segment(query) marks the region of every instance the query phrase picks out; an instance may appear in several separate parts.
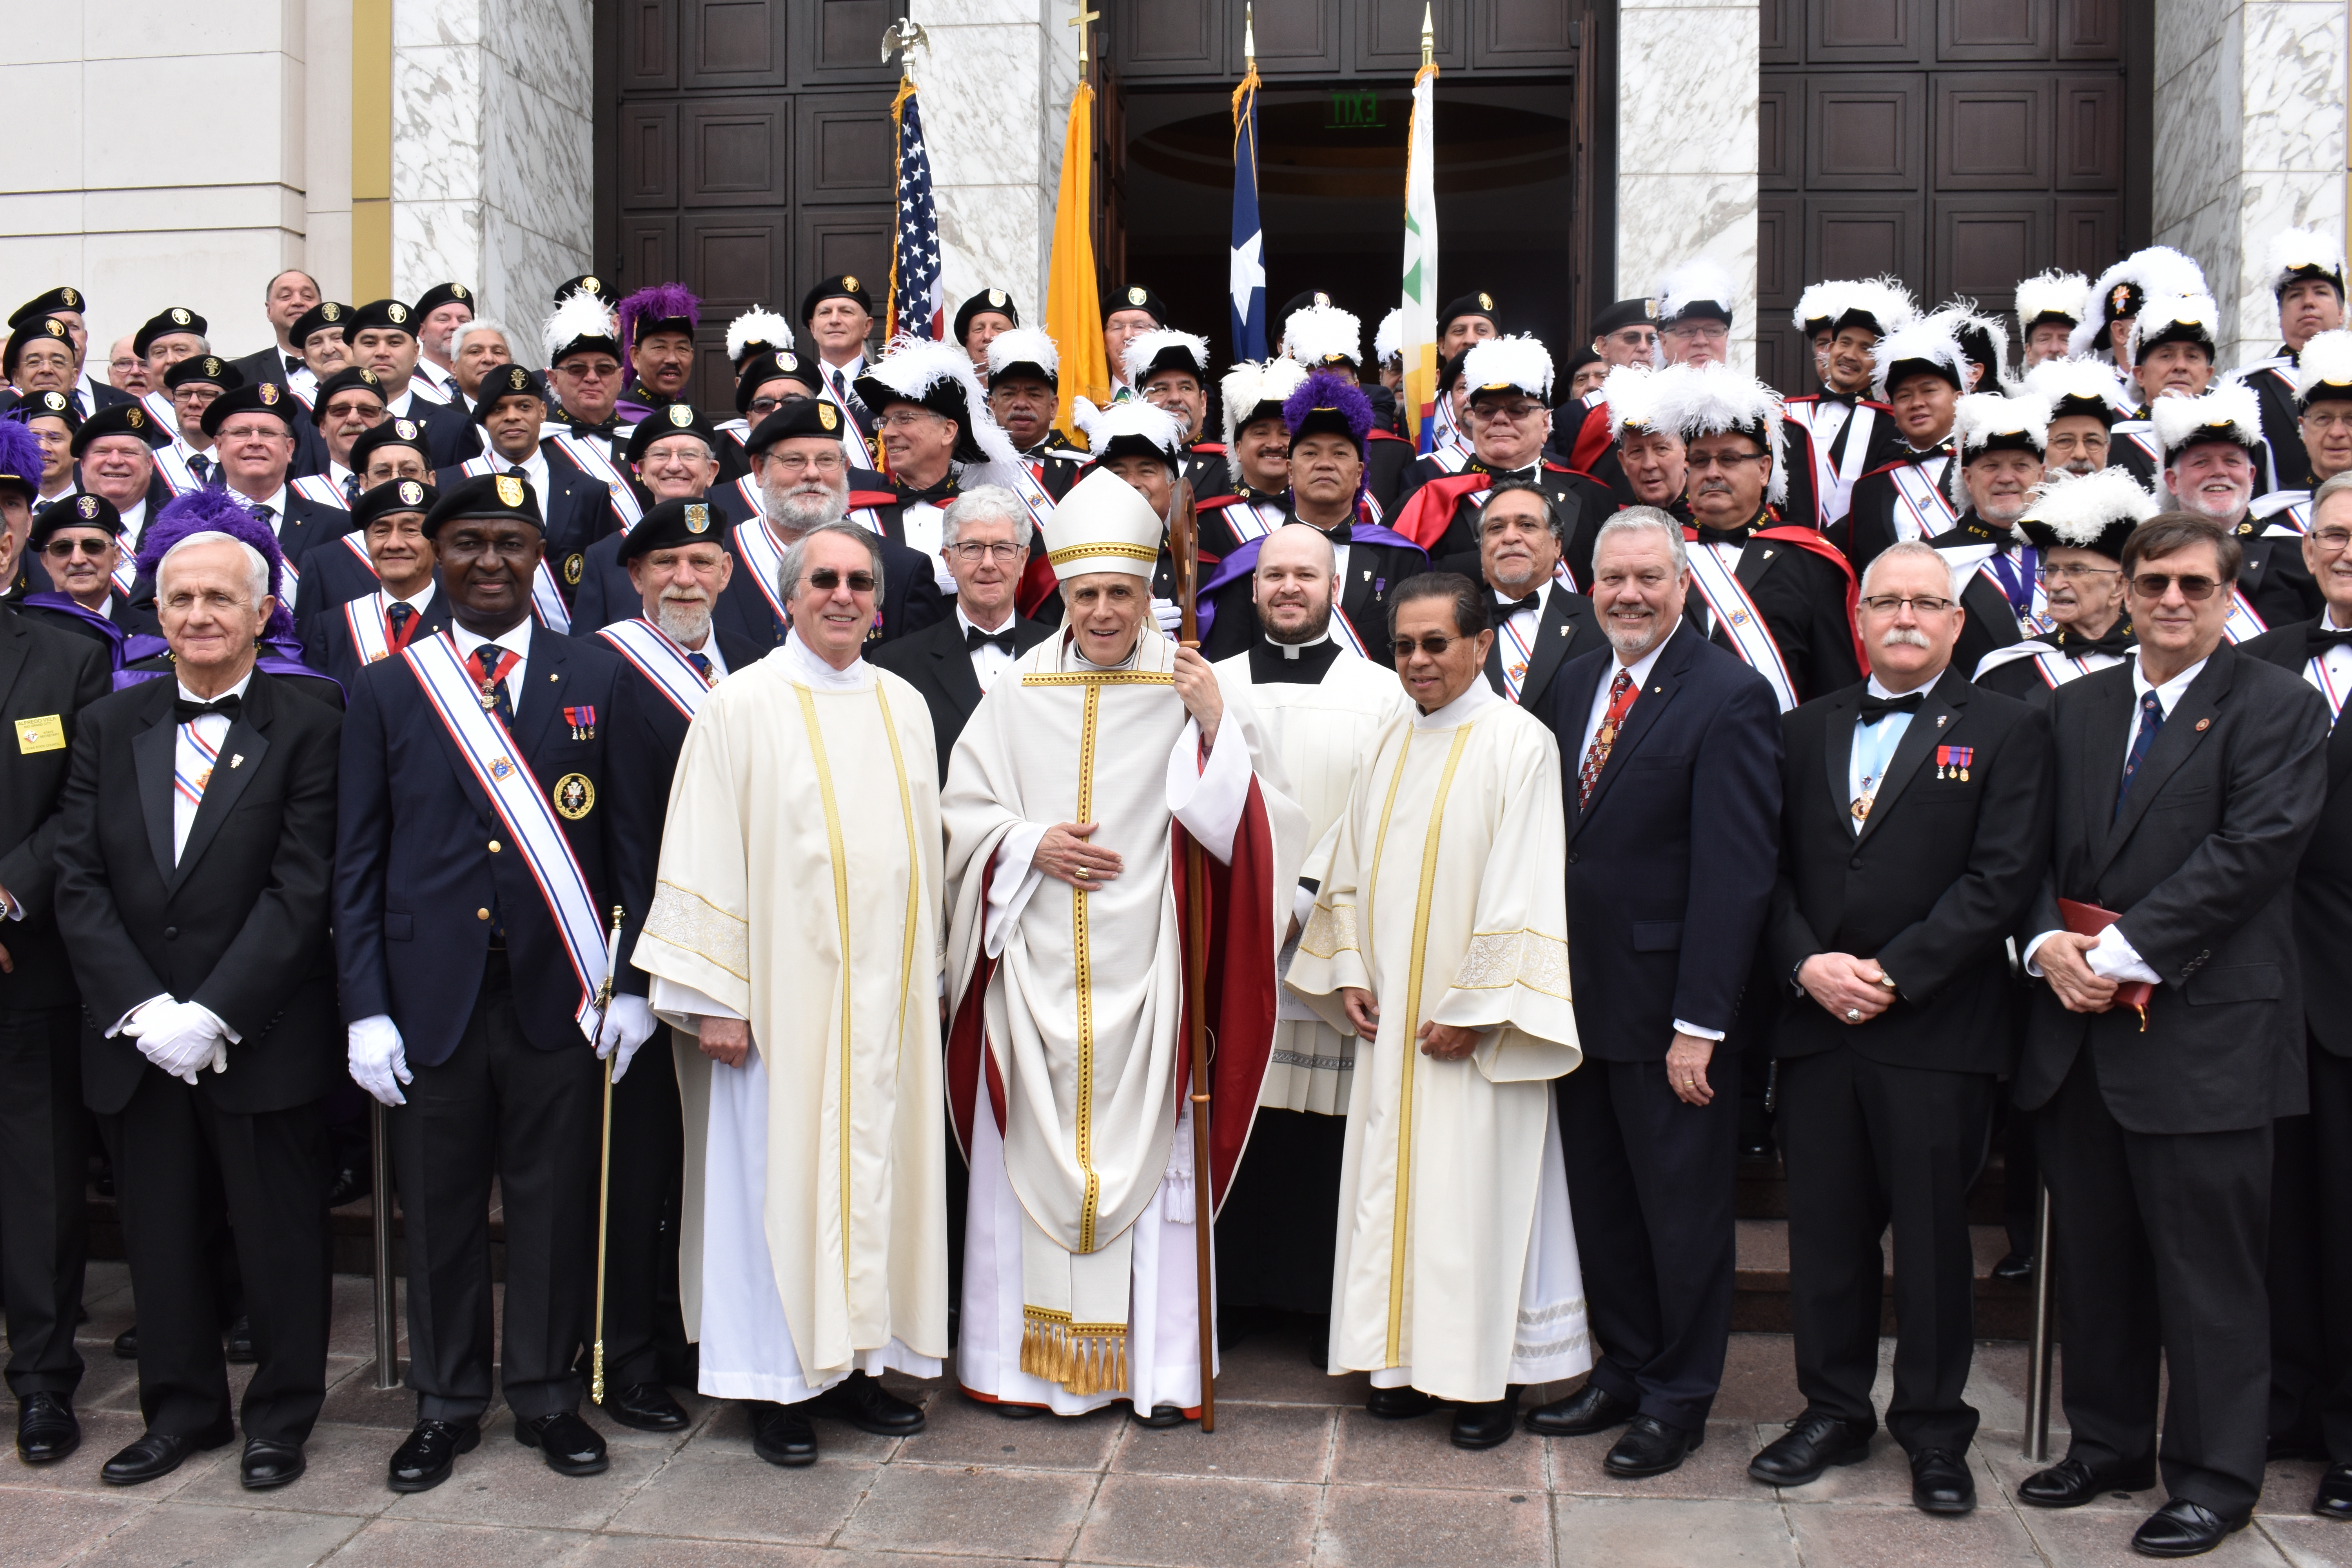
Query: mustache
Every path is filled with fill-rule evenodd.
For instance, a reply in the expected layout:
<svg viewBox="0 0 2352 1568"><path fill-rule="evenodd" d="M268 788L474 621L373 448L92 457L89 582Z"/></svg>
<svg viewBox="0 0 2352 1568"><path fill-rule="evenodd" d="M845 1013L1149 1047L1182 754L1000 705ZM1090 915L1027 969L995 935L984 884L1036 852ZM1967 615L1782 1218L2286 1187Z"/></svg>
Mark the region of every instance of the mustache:
<svg viewBox="0 0 2352 1568"><path fill-rule="evenodd" d="M1897 626L1891 628L1881 637L1881 647L1912 647L1924 649L1932 648L1932 643L1925 633L1916 628Z"/></svg>

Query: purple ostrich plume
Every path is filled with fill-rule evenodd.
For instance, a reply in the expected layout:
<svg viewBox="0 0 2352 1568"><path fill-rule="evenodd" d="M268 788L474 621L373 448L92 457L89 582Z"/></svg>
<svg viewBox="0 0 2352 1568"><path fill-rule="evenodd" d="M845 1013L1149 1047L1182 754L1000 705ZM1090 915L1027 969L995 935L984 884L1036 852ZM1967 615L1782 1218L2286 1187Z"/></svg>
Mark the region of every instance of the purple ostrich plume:
<svg viewBox="0 0 2352 1568"><path fill-rule="evenodd" d="M1318 408L1334 409L1344 418L1349 434L1360 453L1374 421L1374 411L1353 372L1317 369L1283 402L1283 416L1287 428L1296 435L1311 412Z"/></svg>
<svg viewBox="0 0 2352 1568"><path fill-rule="evenodd" d="M205 489L187 493L164 505L143 531L138 555L139 574L153 581L163 556L177 542L198 532L217 531L237 539L258 551L268 563L268 589L277 605L262 634L265 638L292 638L295 635L293 616L283 592L284 562L278 543L269 525L253 515L239 499L227 491Z"/></svg>
<svg viewBox="0 0 2352 1568"><path fill-rule="evenodd" d="M640 325L681 317L698 328L700 300L681 283L667 282L648 286L624 298L617 308L622 330L622 356L625 364L632 353Z"/></svg>
<svg viewBox="0 0 2352 1568"><path fill-rule="evenodd" d="M0 474L16 476L37 488L44 468L39 440L30 430L28 425L15 418L0 418Z"/></svg>

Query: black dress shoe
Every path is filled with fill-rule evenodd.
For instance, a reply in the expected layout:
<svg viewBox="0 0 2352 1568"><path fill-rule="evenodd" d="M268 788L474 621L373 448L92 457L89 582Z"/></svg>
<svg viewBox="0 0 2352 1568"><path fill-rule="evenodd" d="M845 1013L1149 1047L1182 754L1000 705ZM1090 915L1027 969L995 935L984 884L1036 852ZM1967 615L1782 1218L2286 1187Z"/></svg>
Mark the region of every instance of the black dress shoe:
<svg viewBox="0 0 2352 1568"><path fill-rule="evenodd" d="M925 1418L922 1407L889 1393L876 1377L861 1371L852 1373L845 1379L804 1404L808 1414L844 1420L869 1434L895 1437L909 1436L924 1429Z"/></svg>
<svg viewBox="0 0 2352 1568"><path fill-rule="evenodd" d="M2017 1500L2030 1506L2053 1509L2074 1508L2087 1503L2104 1492L2144 1490L2155 1485L2153 1474L2126 1475L2116 1472L2094 1471L2086 1463L2068 1456L2056 1465L2030 1476L2017 1486Z"/></svg>
<svg viewBox="0 0 2352 1568"><path fill-rule="evenodd" d="M420 1492L436 1488L450 1476L456 1457L473 1450L478 1444L480 1435L478 1422L452 1423L428 1419L420 1420L389 1461L389 1487L396 1492Z"/></svg>
<svg viewBox="0 0 2352 1568"><path fill-rule="evenodd" d="M247 1490L269 1489L288 1484L305 1473L306 1460L300 1445L247 1436L240 1464L240 1482Z"/></svg>
<svg viewBox="0 0 2352 1568"><path fill-rule="evenodd" d="M336 1171L329 1189L328 1205L331 1209L344 1206L371 1192L372 1179L369 1173L360 1167L345 1166Z"/></svg>
<svg viewBox="0 0 2352 1568"><path fill-rule="evenodd" d="M2322 1517L2341 1521L2352 1522L2352 1465L2335 1465L2324 1474L2319 1483L2312 1508L2313 1512Z"/></svg>
<svg viewBox="0 0 2352 1568"><path fill-rule="evenodd" d="M1975 1487L1963 1458L1949 1450L1927 1447L1909 1456L1913 1478L1913 1501L1919 1510L1933 1514L1952 1515L1970 1513L1976 1505Z"/></svg>
<svg viewBox="0 0 2352 1568"><path fill-rule="evenodd" d="M1435 1408L1437 1402L1429 1394L1409 1386L1391 1388L1372 1388L1367 1400L1366 1410L1372 1416L1385 1420L1414 1419L1428 1415Z"/></svg>
<svg viewBox="0 0 2352 1568"><path fill-rule="evenodd" d="M136 1361L138 1354L138 1330L135 1322L113 1339L112 1352L120 1359Z"/></svg>
<svg viewBox="0 0 2352 1568"><path fill-rule="evenodd" d="M1171 1404L1160 1404L1151 1406L1148 1415L1137 1414L1132 1416L1137 1425L1152 1429L1171 1429L1183 1425L1186 1419L1182 1408Z"/></svg>
<svg viewBox="0 0 2352 1568"><path fill-rule="evenodd" d="M225 1356L227 1362L234 1364L255 1363L258 1359L249 1317L241 1313L226 1331Z"/></svg>
<svg viewBox="0 0 2352 1568"><path fill-rule="evenodd" d="M234 1438L234 1429L226 1422L214 1431L189 1436L150 1431L118 1453L101 1468L101 1479L110 1485L129 1486L153 1480L176 1470L192 1453L220 1447Z"/></svg>
<svg viewBox="0 0 2352 1568"><path fill-rule="evenodd" d="M1636 1414L1603 1459L1603 1467L1612 1475L1632 1479L1664 1474L1679 1468L1688 1455L1701 1446L1704 1434L1688 1432L1647 1415Z"/></svg>
<svg viewBox="0 0 2352 1568"><path fill-rule="evenodd" d="M2189 1500L2175 1497L2143 1521L2132 1537L2132 1549L2146 1556L2167 1558L2195 1556L2215 1550L2228 1535L2246 1527L2250 1513L2226 1519Z"/></svg>
<svg viewBox="0 0 2352 1568"><path fill-rule="evenodd" d="M1517 1426L1519 1389L1512 1388L1502 1400L1456 1406L1452 1425L1451 1442L1454 1447L1473 1450L1495 1447L1510 1439Z"/></svg>
<svg viewBox="0 0 2352 1568"><path fill-rule="evenodd" d="M635 1429L656 1432L674 1432L685 1429L690 1423L688 1413L665 1385L655 1381L626 1385L608 1392L601 1409L617 1423Z"/></svg>
<svg viewBox="0 0 2352 1568"><path fill-rule="evenodd" d="M47 1392L34 1392L20 1401L16 1445L24 1462L35 1465L56 1462L76 1451L80 1440L80 1429L67 1395Z"/></svg>
<svg viewBox="0 0 2352 1568"><path fill-rule="evenodd" d="M808 1402L791 1405L761 1401L751 1406L753 1449L757 1456L771 1464L786 1467L800 1467L814 1463L818 1453L814 1428L807 1413Z"/></svg>
<svg viewBox="0 0 2352 1568"><path fill-rule="evenodd" d="M1000 1418L1010 1420L1028 1420L1047 1413L1045 1407L1005 1401L994 1402L992 1408Z"/></svg>
<svg viewBox="0 0 2352 1568"><path fill-rule="evenodd" d="M1545 1436L1578 1436L1598 1433L1627 1422L1635 1413L1637 1407L1589 1382L1580 1392L1527 1412L1524 1420L1528 1430Z"/></svg>
<svg viewBox="0 0 2352 1568"><path fill-rule="evenodd" d="M2031 1254L2011 1251L2007 1254L1992 1268L1993 1278L2012 1282L2023 1282L2032 1279L2035 1266L2035 1258Z"/></svg>
<svg viewBox="0 0 2352 1568"><path fill-rule="evenodd" d="M1788 1430L1757 1455L1747 1468L1751 1479L1772 1486L1795 1487L1811 1483L1831 1465L1851 1465L1865 1459L1874 1426L1822 1413L1808 1412L1788 1424Z"/></svg>
<svg viewBox="0 0 2352 1568"><path fill-rule="evenodd" d="M609 1466L604 1440L573 1411L562 1411L528 1419L518 1417L515 1427L517 1440L526 1446L541 1449L547 1467L560 1474L572 1477L584 1477L603 1473Z"/></svg>

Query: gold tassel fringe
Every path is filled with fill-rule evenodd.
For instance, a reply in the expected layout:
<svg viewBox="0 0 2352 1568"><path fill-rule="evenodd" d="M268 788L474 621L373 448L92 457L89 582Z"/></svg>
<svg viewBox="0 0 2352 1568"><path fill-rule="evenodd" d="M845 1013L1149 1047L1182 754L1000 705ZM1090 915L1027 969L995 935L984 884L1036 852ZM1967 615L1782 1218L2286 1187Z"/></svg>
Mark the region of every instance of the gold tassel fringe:
<svg viewBox="0 0 2352 1568"><path fill-rule="evenodd" d="M1080 1396L1123 1391L1128 1384L1127 1328L1125 1324L1074 1324L1066 1313L1046 1309L1026 1308L1019 1362L1021 1371L1055 1384Z"/></svg>

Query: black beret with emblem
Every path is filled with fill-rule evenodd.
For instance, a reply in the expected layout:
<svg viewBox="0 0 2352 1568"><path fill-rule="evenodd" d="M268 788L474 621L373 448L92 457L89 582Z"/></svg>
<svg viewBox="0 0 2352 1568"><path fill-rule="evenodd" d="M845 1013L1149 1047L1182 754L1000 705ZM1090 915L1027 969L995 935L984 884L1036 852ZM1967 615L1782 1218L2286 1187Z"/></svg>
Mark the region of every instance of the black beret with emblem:
<svg viewBox="0 0 2352 1568"><path fill-rule="evenodd" d="M1461 318L1472 316L1482 317L1493 326L1498 333L1502 331L1496 302L1491 294L1481 290L1459 297L1446 304L1440 313L1437 324L1437 335L1442 341L1452 322Z"/></svg>
<svg viewBox="0 0 2352 1568"><path fill-rule="evenodd" d="M1148 287L1137 283L1111 289L1101 300L1106 323L1111 316L1126 310L1141 310L1150 316L1155 326L1163 329L1168 326L1169 315L1163 301Z"/></svg>
<svg viewBox="0 0 2352 1568"><path fill-rule="evenodd" d="M559 305L576 294L584 293L603 300L609 305L614 300L609 282L593 274L584 274L569 279L558 286L553 292L551 302Z"/></svg>
<svg viewBox="0 0 2352 1568"><path fill-rule="evenodd" d="M974 319L983 313L994 313L1004 317L1011 327L1020 326L1017 309L1005 290L991 288L974 294L960 308L953 323L953 340L958 343L964 343Z"/></svg>
<svg viewBox="0 0 2352 1568"><path fill-rule="evenodd" d="M353 310L350 305L335 301L321 301L298 319L289 330L289 338L299 352L312 335L328 329L348 331Z"/></svg>
<svg viewBox="0 0 2352 1568"><path fill-rule="evenodd" d="M646 510L642 520L627 532L617 557L623 563L660 549L675 549L703 542L724 544L725 518L705 497L672 499Z"/></svg>
<svg viewBox="0 0 2352 1568"><path fill-rule="evenodd" d="M381 380L373 371L364 366L352 365L337 372L320 384L312 404L311 416L314 425L322 425L331 401L340 393L347 390L359 389L372 393L381 401L384 401Z"/></svg>
<svg viewBox="0 0 2352 1568"><path fill-rule="evenodd" d="M1654 298L1636 298L1615 301L1605 307L1594 319L1591 329L1591 337L1599 338L1630 326L1644 324L1655 326L1658 315L1658 307Z"/></svg>
<svg viewBox="0 0 2352 1568"><path fill-rule="evenodd" d="M1301 310L1315 307L1333 307L1336 302L1327 291L1316 289L1299 293L1287 301L1272 320L1277 322L1286 322L1291 315Z"/></svg>
<svg viewBox="0 0 2352 1568"><path fill-rule="evenodd" d="M543 531L544 525L538 500L528 482L509 475L485 475L467 477L441 489L425 515L423 531L426 538L434 537L444 523L460 520L511 518L526 521Z"/></svg>
<svg viewBox="0 0 2352 1568"><path fill-rule="evenodd" d="M166 370L163 379L166 388L172 390L193 383L211 384L226 391L246 384L243 374L231 363L213 354L193 356L176 363Z"/></svg>
<svg viewBox="0 0 2352 1568"><path fill-rule="evenodd" d="M11 330L19 330L42 317L61 312L85 313L88 308L86 297L74 288L62 286L47 291L17 308L6 320Z"/></svg>
<svg viewBox="0 0 2352 1568"><path fill-rule="evenodd" d="M539 374L520 365L507 363L494 366L484 377L479 386L478 399L472 413L473 422L483 422L499 401L511 397L531 397L551 407L553 401Z"/></svg>
<svg viewBox="0 0 2352 1568"><path fill-rule="evenodd" d="M761 384L781 379L794 381L806 387L811 397L819 390L819 377L812 363L803 361L790 349L760 353L743 363L733 394L738 414L749 418L751 405Z"/></svg>
<svg viewBox="0 0 2352 1568"><path fill-rule="evenodd" d="M635 427L627 442L625 455L631 464L638 463L653 442L672 435L694 435L703 441L714 456L719 450L719 438L713 427L688 403L673 403L649 412Z"/></svg>
<svg viewBox="0 0 2352 1568"><path fill-rule="evenodd" d="M91 444L102 437L113 435L133 435L152 448L169 444L173 433L163 430L142 401L100 406L79 425L71 444L71 454L79 460Z"/></svg>
<svg viewBox="0 0 2352 1568"><path fill-rule="evenodd" d="M776 409L750 432L745 443L747 453L755 458L781 439L815 437L839 442L842 433L842 415L831 403L810 398L791 400Z"/></svg>
<svg viewBox="0 0 2352 1568"><path fill-rule="evenodd" d="M68 527L100 530L119 539L124 524L117 508L104 498L91 493L69 493L42 508L34 515L27 542L30 550L39 552L55 533Z"/></svg>
<svg viewBox="0 0 2352 1568"><path fill-rule="evenodd" d="M804 294L801 307L802 319L804 328L812 321L819 304L829 299L841 298L852 300L870 315L873 311L873 300L857 276L845 274L824 279L813 287Z"/></svg>
<svg viewBox="0 0 2352 1568"><path fill-rule="evenodd" d="M438 501L438 493L433 486L415 479L392 479L362 491L353 507L352 531L363 531L372 522L391 514L429 512Z"/></svg>
<svg viewBox="0 0 2352 1568"><path fill-rule="evenodd" d="M401 446L415 451L425 461L429 472L431 465L427 429L422 423L406 417L391 416L362 431L354 440L350 456L350 466L354 472L364 473L370 458L376 449L388 446Z"/></svg>
<svg viewBox="0 0 2352 1568"><path fill-rule="evenodd" d="M45 315L16 325L0 355L0 374L13 378L18 360L25 349L36 342L46 341L56 342L72 353L72 342L68 324L58 316Z"/></svg>
<svg viewBox="0 0 2352 1568"><path fill-rule="evenodd" d="M268 414L284 423L290 437L294 431L294 422L302 406L290 392L278 384L266 381L223 391L205 410L201 418L201 426L207 436L216 436L222 425L232 416L245 413Z"/></svg>
<svg viewBox="0 0 2352 1568"><path fill-rule="evenodd" d="M471 290L462 284L445 282L434 286L419 298L413 308L412 321L421 321L434 310L446 304L462 304L471 310L475 302Z"/></svg>
<svg viewBox="0 0 2352 1568"><path fill-rule="evenodd" d="M44 417L59 418L65 423L69 432L78 431L83 421L69 395L52 390L27 395L7 411L7 416L26 423Z"/></svg>
<svg viewBox="0 0 2352 1568"><path fill-rule="evenodd" d="M174 306L151 318L139 328L133 338L133 353L144 359L155 341L167 336L182 334L206 335L209 325L205 318L184 307Z"/></svg>
<svg viewBox="0 0 2352 1568"><path fill-rule="evenodd" d="M383 299L361 306L350 313L345 328L347 341L354 340L359 332L368 330L392 331L415 335L416 319L406 303L396 300Z"/></svg>

